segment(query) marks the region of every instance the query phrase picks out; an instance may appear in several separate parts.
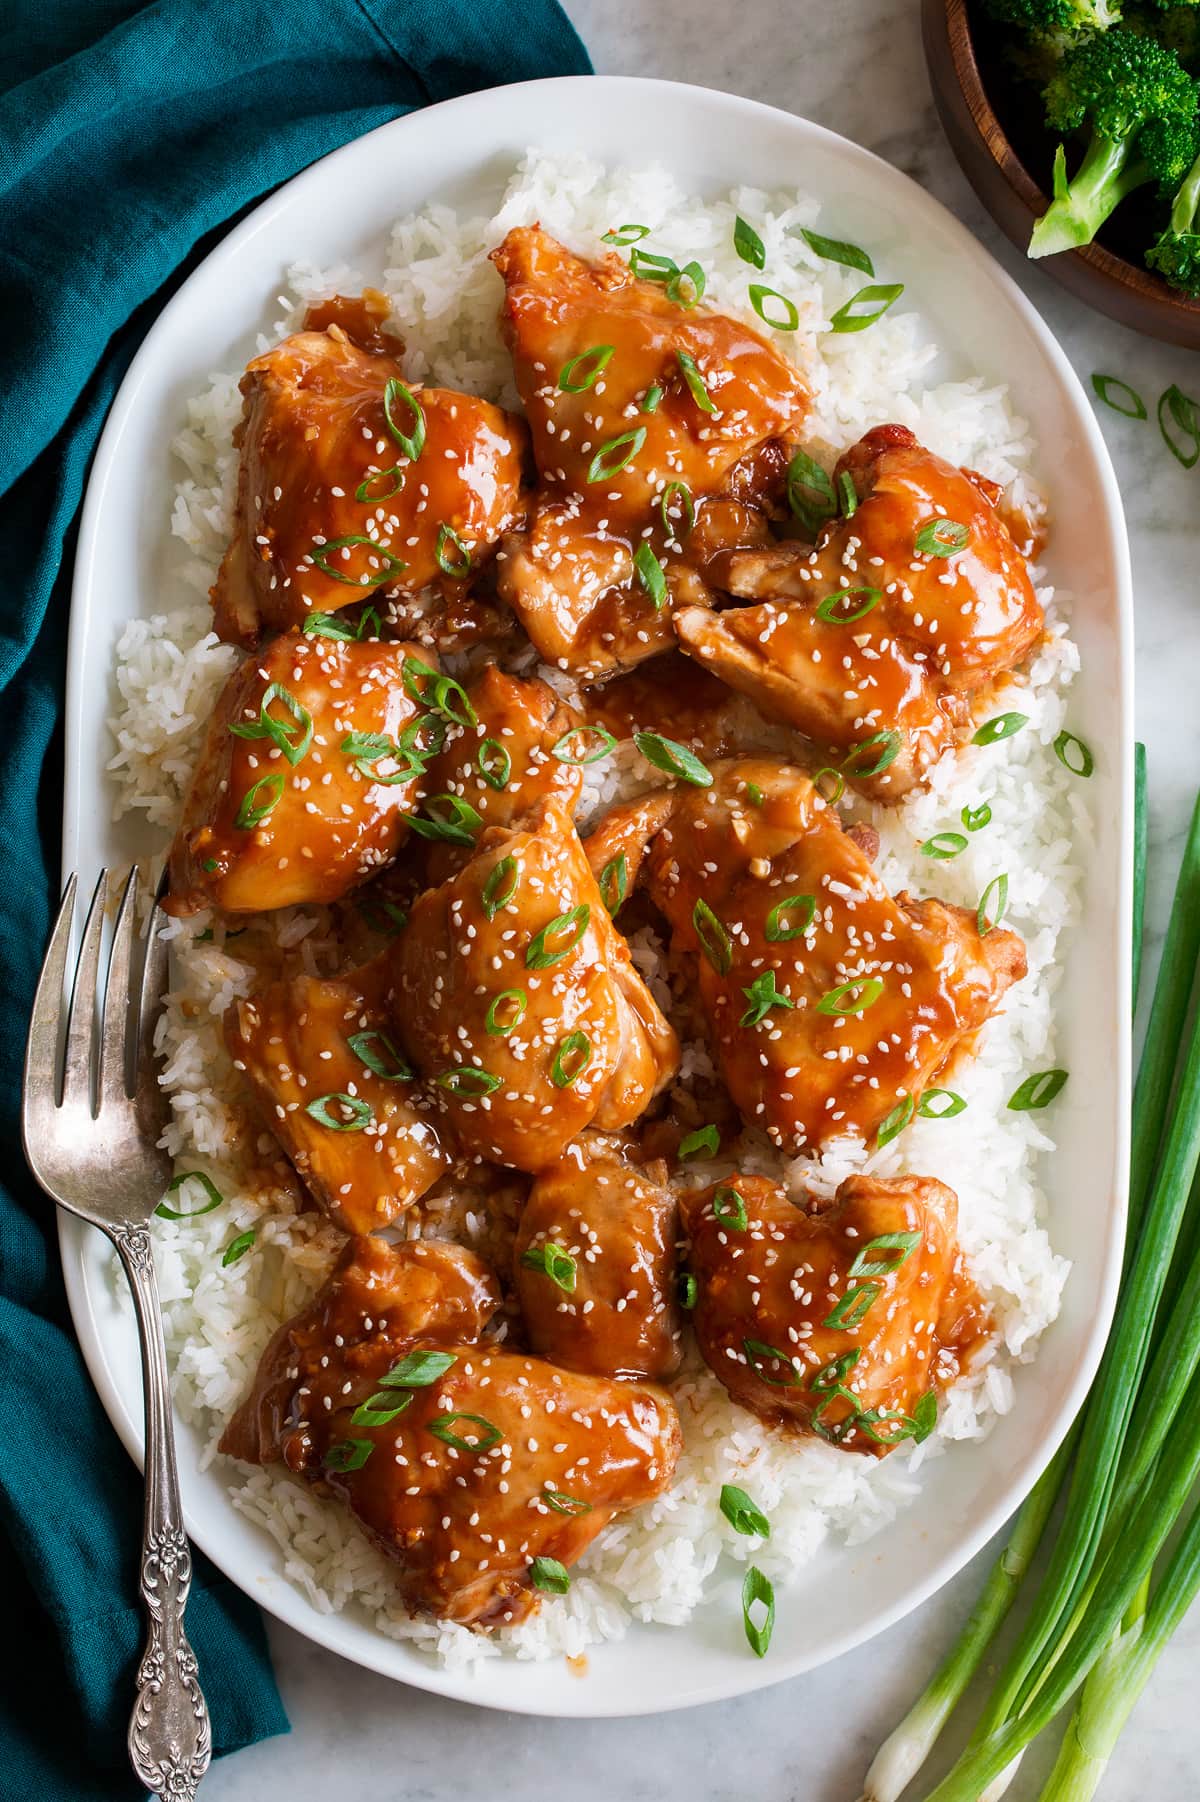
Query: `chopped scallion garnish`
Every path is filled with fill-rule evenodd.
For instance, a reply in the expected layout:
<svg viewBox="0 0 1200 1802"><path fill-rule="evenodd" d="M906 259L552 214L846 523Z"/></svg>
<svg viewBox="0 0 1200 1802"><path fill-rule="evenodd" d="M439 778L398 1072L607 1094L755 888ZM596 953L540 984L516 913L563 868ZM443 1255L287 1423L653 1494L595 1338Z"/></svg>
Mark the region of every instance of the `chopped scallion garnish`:
<svg viewBox="0 0 1200 1802"><path fill-rule="evenodd" d="M440 569L447 575L456 579L462 579L471 573L472 565L472 552L455 529L443 522L439 527L435 550L435 557ZM452 557L451 550L458 554Z"/></svg>
<svg viewBox="0 0 1200 1802"><path fill-rule="evenodd" d="M615 749L617 741L607 729L597 724L584 724L570 729L551 747L550 754L562 763L580 767L594 764L610 754Z"/></svg>
<svg viewBox="0 0 1200 1802"><path fill-rule="evenodd" d="M424 804L424 812L408 816L408 827L418 835L425 838L469 846L474 845L476 835L483 825L482 817L474 807L460 796L446 793L429 797Z"/></svg>
<svg viewBox="0 0 1200 1802"><path fill-rule="evenodd" d="M602 242L611 246L625 247L649 236L651 227L640 223L629 223L613 229L603 235Z"/></svg>
<svg viewBox="0 0 1200 1802"><path fill-rule="evenodd" d="M770 1645L775 1619L775 1597L772 1583L757 1566L751 1565L746 1572L742 1588L742 1604L745 1635L751 1648L759 1658L764 1657ZM760 1618L756 1617L755 1611L760 1607L765 1611Z"/></svg>
<svg viewBox="0 0 1200 1802"><path fill-rule="evenodd" d="M933 835L922 843L920 848L923 855L936 860L949 860L959 855L967 846L968 841L966 835L951 831L945 831Z"/></svg>
<svg viewBox="0 0 1200 1802"><path fill-rule="evenodd" d="M360 588L374 588L400 574L408 567L407 563L374 539L362 534L350 534L313 546L309 554L314 565L327 576L343 584ZM373 558L382 560L383 566L376 574L368 570L360 574L349 574L342 568L331 566L329 559L331 553L353 548L366 546Z"/></svg>
<svg viewBox="0 0 1200 1802"><path fill-rule="evenodd" d="M490 1037L508 1037L521 1022L527 1010L528 998L524 989L512 988L501 992L494 997L488 1009L485 1019L485 1030Z"/></svg>
<svg viewBox="0 0 1200 1802"><path fill-rule="evenodd" d="M495 738L488 737L482 741L476 759L478 770L483 780L496 791L503 791L507 786L512 771L512 757L507 748Z"/></svg>
<svg viewBox="0 0 1200 1802"><path fill-rule="evenodd" d="M809 929L815 917L817 903L814 894L795 894L784 898L770 909L764 928L764 937L771 942L785 942L804 936ZM794 912L798 915L795 920L789 922L786 917Z"/></svg>
<svg viewBox="0 0 1200 1802"><path fill-rule="evenodd" d="M742 992L749 1004L738 1022L741 1027L755 1027L763 1021L774 1008L792 1010L795 1004L776 988L776 973L772 968L760 973Z"/></svg>
<svg viewBox="0 0 1200 1802"><path fill-rule="evenodd" d="M817 1011L827 1015L857 1015L866 1011L884 993L884 983L879 977L863 977L844 983L825 993L816 1004Z"/></svg>
<svg viewBox="0 0 1200 1802"><path fill-rule="evenodd" d="M877 321L904 291L904 283L889 284L872 284L862 288L831 316L830 330L836 333L856 332L865 329Z"/></svg>
<svg viewBox="0 0 1200 1802"><path fill-rule="evenodd" d="M357 1438L347 1438L331 1445L325 1453L322 1461L325 1469L335 1472L351 1472L363 1468L375 1449L375 1442L369 1439Z"/></svg>
<svg viewBox="0 0 1200 1802"><path fill-rule="evenodd" d="M572 1087L584 1073L592 1059L592 1045L589 1036L583 1030L575 1030L565 1035L560 1043L551 1069L551 1080L555 1087L561 1089Z"/></svg>
<svg viewBox="0 0 1200 1802"><path fill-rule="evenodd" d="M482 887L481 896L484 913L488 920L494 919L496 914L513 899L520 882L520 871L516 859L510 855L506 855L493 868Z"/></svg>
<svg viewBox="0 0 1200 1802"><path fill-rule="evenodd" d="M1001 920L1006 910L1008 898L1008 875L1003 873L989 881L980 899L976 915L977 927L980 937L986 936Z"/></svg>
<svg viewBox="0 0 1200 1802"><path fill-rule="evenodd" d="M1071 773L1087 779L1093 774L1095 766L1094 758L1088 746L1076 736L1065 729L1055 739L1053 748L1058 759Z"/></svg>
<svg viewBox="0 0 1200 1802"><path fill-rule="evenodd" d="M438 1086L459 1098L472 1099L489 1095L501 1086L501 1078L476 1066L460 1065L443 1072L436 1079Z"/></svg>
<svg viewBox="0 0 1200 1802"><path fill-rule="evenodd" d="M680 1141L677 1153L680 1160L686 1160L700 1155L715 1156L720 1148L720 1134L715 1124L711 1123L684 1136Z"/></svg>
<svg viewBox="0 0 1200 1802"><path fill-rule="evenodd" d="M943 517L925 523L917 533L914 542L914 548L917 554L928 557L948 558L965 548L970 541L971 531L967 524Z"/></svg>
<svg viewBox="0 0 1200 1802"><path fill-rule="evenodd" d="M559 1560L544 1555L535 1557L530 1563L529 1574L533 1586L547 1593L559 1595L566 1594L570 1588L570 1576L568 1570Z"/></svg>
<svg viewBox="0 0 1200 1802"><path fill-rule="evenodd" d="M869 585L838 590L826 596L819 604L816 610L816 617L824 622L840 625L855 623L871 612L882 600L882 591Z"/></svg>
<svg viewBox="0 0 1200 1802"><path fill-rule="evenodd" d="M676 354L678 365L694 401L701 410L709 414L715 414L717 410L694 357L684 350L677 349Z"/></svg>
<svg viewBox="0 0 1200 1802"><path fill-rule="evenodd" d="M313 716L287 688L277 682L271 682L263 694L257 720L232 724L229 729L234 736L249 740L269 738L293 767L303 759L311 745L313 734ZM280 720L269 713L270 705L278 699L292 717L292 723Z"/></svg>
<svg viewBox="0 0 1200 1802"><path fill-rule="evenodd" d="M639 426L607 441L594 456L587 472L586 479L589 484L607 480L624 470L641 449L645 441L646 427Z"/></svg>
<svg viewBox="0 0 1200 1802"><path fill-rule="evenodd" d="M984 746L999 742L1012 736L1028 723L1028 717L1018 712L1006 712L987 721L976 730L971 742L976 745Z"/></svg>
<svg viewBox="0 0 1200 1802"><path fill-rule="evenodd" d="M454 1449L473 1454L484 1453L500 1442L503 1436L500 1429L484 1417L467 1412L452 1412L441 1416L428 1423L428 1431ZM469 1438L452 1430L456 1422L468 1422L477 1431Z"/></svg>
<svg viewBox="0 0 1200 1802"><path fill-rule="evenodd" d="M351 1035L347 1040L347 1045L367 1068L383 1080L391 1082L407 1082L413 1079L413 1072L402 1057L389 1037L379 1029L371 1029Z"/></svg>
<svg viewBox="0 0 1200 1802"><path fill-rule="evenodd" d="M584 351L567 362L559 372L558 387L561 391L574 394L586 391L595 384L613 356L616 348L612 345L596 345Z"/></svg>
<svg viewBox="0 0 1200 1802"><path fill-rule="evenodd" d="M619 851L602 869L597 884L606 909L611 917L615 915L626 898L628 886L628 868L626 854Z"/></svg>
<svg viewBox="0 0 1200 1802"><path fill-rule="evenodd" d="M733 234L734 247L741 260L759 270L765 268L765 247L762 239L754 228L738 214L735 219Z"/></svg>
<svg viewBox="0 0 1200 1802"><path fill-rule="evenodd" d="M389 431L411 460L415 462L421 455L426 440L426 424L424 412L414 392L400 378L391 378L386 385L384 400L385 417ZM404 432L398 417L401 407L407 407L411 416L411 432Z"/></svg>
<svg viewBox="0 0 1200 1802"><path fill-rule="evenodd" d="M526 966L531 969L543 969L557 964L573 950L586 933L590 917L590 904L581 903L567 913L557 916L537 933L526 948L525 957Z"/></svg>
<svg viewBox="0 0 1200 1802"><path fill-rule="evenodd" d="M1058 1095L1068 1080L1068 1071L1059 1068L1031 1075L1024 1080L1006 1104L1012 1111L1035 1111L1044 1108Z"/></svg>
<svg viewBox="0 0 1200 1802"><path fill-rule="evenodd" d="M770 1525L767 1518L742 1488L731 1484L724 1484L720 1492L719 1505L722 1513L736 1532L742 1535L766 1538L770 1537Z"/></svg>
<svg viewBox="0 0 1200 1802"><path fill-rule="evenodd" d="M176 1174L167 1185L166 1194L175 1194L186 1184L196 1181L201 1187L205 1196L204 1205L193 1209L176 1210L163 1201L155 1210L156 1215L169 1220L180 1220L201 1217L223 1204L224 1197L210 1177L202 1171L192 1170Z"/></svg>
<svg viewBox="0 0 1200 1802"><path fill-rule="evenodd" d="M552 1242L544 1242L527 1248L521 1255L520 1264L545 1276L565 1293L573 1293L576 1287L577 1269L575 1258L561 1246Z"/></svg>
<svg viewBox="0 0 1200 1802"><path fill-rule="evenodd" d="M934 1087L926 1089L922 1095L916 1112L923 1118L944 1119L953 1117L965 1111L967 1104L964 1098L956 1093L947 1089Z"/></svg>
<svg viewBox="0 0 1200 1802"><path fill-rule="evenodd" d="M854 268L873 278L875 272L872 260L867 252L853 243L833 239L806 228L801 228L801 235L818 257L844 266Z"/></svg>
<svg viewBox="0 0 1200 1802"><path fill-rule="evenodd" d="M704 898L697 898L693 909L692 923L704 955L718 975L728 974L732 961L732 941L727 930Z"/></svg>
<svg viewBox="0 0 1200 1802"><path fill-rule="evenodd" d="M676 481L668 484L660 498L660 510L664 527L669 537L679 540L689 535L695 524L696 508L690 488L684 483ZM678 523L671 516L672 506L677 497L683 513L682 532Z"/></svg>
<svg viewBox="0 0 1200 1802"><path fill-rule="evenodd" d="M328 1129L339 1132L356 1132L364 1130L373 1123L372 1109L366 1101L343 1092L330 1092L307 1103L304 1110L309 1116Z"/></svg>
<svg viewBox="0 0 1200 1802"><path fill-rule="evenodd" d="M799 323L799 310L791 299L773 288L762 284L749 284L749 296L753 309L762 321L776 330L790 332L797 330ZM768 310L769 303L777 303L781 312L777 315Z"/></svg>
<svg viewBox="0 0 1200 1802"><path fill-rule="evenodd" d="M234 827L239 830L253 830L263 823L273 812L281 800L284 791L285 779L282 773L275 772L258 779L243 796L233 821Z"/></svg>
<svg viewBox="0 0 1200 1802"><path fill-rule="evenodd" d="M650 731L639 731L634 734L634 742L641 755L657 768L680 779L700 787L710 787L713 780L711 773L701 760L685 746L676 741Z"/></svg>
<svg viewBox="0 0 1200 1802"><path fill-rule="evenodd" d="M1121 379L1107 374L1093 373L1091 379L1093 387L1100 400L1113 410L1126 417L1138 420L1146 420L1148 416L1145 403L1137 391ZM1128 405L1119 404L1123 400L1128 401Z"/></svg>
<svg viewBox="0 0 1200 1802"><path fill-rule="evenodd" d="M915 1107L914 1098L910 1095L905 1095L890 1111L878 1128L876 1136L876 1147L881 1148L898 1136L911 1121Z"/></svg>
<svg viewBox="0 0 1200 1802"><path fill-rule="evenodd" d="M650 599L655 611L660 613L666 601L668 590L665 572L661 563L648 542L642 541L634 552L633 567L638 581Z"/></svg>

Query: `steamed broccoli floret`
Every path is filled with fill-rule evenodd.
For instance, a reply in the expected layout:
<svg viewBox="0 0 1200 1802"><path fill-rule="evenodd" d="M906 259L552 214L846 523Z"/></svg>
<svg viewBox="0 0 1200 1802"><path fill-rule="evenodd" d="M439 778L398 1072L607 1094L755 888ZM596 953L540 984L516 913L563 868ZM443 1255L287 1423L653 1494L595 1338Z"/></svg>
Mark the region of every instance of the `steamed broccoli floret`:
<svg viewBox="0 0 1200 1802"><path fill-rule="evenodd" d="M1166 196L1174 194L1200 150L1196 85L1173 53L1151 39L1119 27L1086 38L1068 50L1045 91L1046 119L1052 129L1065 132L1087 130L1090 139L1081 165L1072 179L1067 179L1065 151L1060 143L1055 157L1052 205L1034 227L1029 249L1032 258L1088 244L1119 203L1136 189L1153 181Z"/></svg>
<svg viewBox="0 0 1200 1802"><path fill-rule="evenodd" d="M1200 157L1199 155L1177 193L1167 228L1147 253L1146 260L1149 266L1157 271L1173 286L1193 297L1200 298Z"/></svg>
<svg viewBox="0 0 1200 1802"><path fill-rule="evenodd" d="M986 10L1000 22L1013 25L1033 33L1074 35L1087 30L1103 30L1120 20L1121 0L986 0Z"/></svg>

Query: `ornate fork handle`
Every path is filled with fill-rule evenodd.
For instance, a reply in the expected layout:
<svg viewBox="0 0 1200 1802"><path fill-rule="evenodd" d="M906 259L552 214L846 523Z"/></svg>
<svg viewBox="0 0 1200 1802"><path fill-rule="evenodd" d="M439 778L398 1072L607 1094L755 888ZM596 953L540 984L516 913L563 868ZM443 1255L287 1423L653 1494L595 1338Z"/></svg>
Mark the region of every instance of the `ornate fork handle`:
<svg viewBox="0 0 1200 1802"><path fill-rule="evenodd" d="M140 1582L149 1631L138 1673L138 1694L128 1733L128 1747L134 1770L144 1786L167 1802L191 1802L211 1759L211 1732L207 1708L198 1681L196 1659L184 1633L184 1614L191 1578L191 1552L182 1521L164 1339L150 1237L146 1226L130 1224L111 1233L132 1289L139 1327L146 1427L145 1496Z"/></svg>

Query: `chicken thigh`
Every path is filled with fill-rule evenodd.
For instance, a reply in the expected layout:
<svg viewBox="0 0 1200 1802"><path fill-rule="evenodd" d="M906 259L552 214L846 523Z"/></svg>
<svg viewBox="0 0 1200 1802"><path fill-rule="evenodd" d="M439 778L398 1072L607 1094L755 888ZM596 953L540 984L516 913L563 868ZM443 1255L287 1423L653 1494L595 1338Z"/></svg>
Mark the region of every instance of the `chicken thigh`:
<svg viewBox="0 0 1200 1802"><path fill-rule="evenodd" d="M479 1157L535 1172L554 1162L585 1126L617 1131L635 1119L678 1068L678 1041L635 970L625 940L613 926L569 817L556 799L542 802L526 825L507 833L489 828L469 863L439 887L425 892L412 909L409 925L386 954L391 974L390 1014L412 1058L444 1110L447 1124L459 1143Z"/></svg>
<svg viewBox="0 0 1200 1802"><path fill-rule="evenodd" d="M272 984L230 1007L225 1018L225 1037L236 1067L246 1075L266 1121L314 1198L335 1223L350 1233L367 1233L391 1223L436 1182L452 1161L427 1110L423 1108L410 1070L392 1039L377 976L367 969L350 978L323 981L307 975Z"/></svg>
<svg viewBox="0 0 1200 1802"><path fill-rule="evenodd" d="M368 598L413 591L444 579L460 584L491 555L500 534L517 520L526 437L521 421L475 396L405 382L395 356L361 349L334 323L326 331L304 331L278 343L249 364L241 385L246 407L238 433L240 460L235 531L212 592L217 632L225 640L253 647L264 633L302 624L312 612L332 612Z"/></svg>
<svg viewBox="0 0 1200 1802"><path fill-rule="evenodd" d="M1025 950L1017 934L995 925L981 933L976 913L932 899L893 898L872 871L867 854L805 777L791 767L766 760L743 759L713 766L713 785L678 797L669 821L650 845L645 865L649 893L671 924L676 949L695 957L699 993L726 1085L747 1123L762 1128L787 1153L818 1150L837 1137L856 1134L871 1144L886 1121L898 1129L911 1115L923 1090L996 1010L1006 989L1025 974Z"/></svg>
<svg viewBox="0 0 1200 1802"><path fill-rule="evenodd" d="M539 1355L570 1369L625 1378L669 1379L681 1362L681 1317L675 1294L676 1202L660 1180L666 1169L631 1166L603 1142L598 1149L576 1146L535 1180L520 1221L515 1250L515 1282L530 1345Z"/></svg>
<svg viewBox="0 0 1200 1802"><path fill-rule="evenodd" d="M403 840L424 764L411 740L423 730L413 671L431 673L408 645L377 642L347 642L291 632L278 638L232 673L217 699L170 856L167 911L184 915L210 905L234 914L337 899L390 863Z"/></svg>
<svg viewBox="0 0 1200 1802"><path fill-rule="evenodd" d="M678 1419L665 1391L565 1372L539 1360L473 1341L497 1297L491 1278L469 1251L425 1241L397 1248L361 1238L351 1242L334 1274L309 1307L277 1335L264 1357L254 1391L225 1436L222 1449L251 1461L276 1461L343 1500L376 1544L398 1563L398 1586L406 1606L417 1612L480 1627L515 1623L537 1609L540 1589L562 1590L570 1582L566 1570L614 1516L652 1500L668 1486L681 1447Z"/></svg>
<svg viewBox="0 0 1200 1802"><path fill-rule="evenodd" d="M638 662L674 644L669 614L677 596L691 597L714 545L752 546L766 539L765 517L746 498L745 463L800 426L808 410L809 392L798 369L755 330L739 321L672 298L666 285L638 279L615 254L596 264L572 254L538 227L518 227L492 255L508 289L502 319L528 418L541 479L527 535L508 539L498 569L499 586L544 658L589 680ZM715 532L705 515L711 508L721 515ZM787 458L776 454L771 479Z"/></svg>
<svg viewBox="0 0 1200 1802"><path fill-rule="evenodd" d="M692 1321L706 1363L738 1403L770 1422L797 1426L841 1447L881 1456L905 1438L926 1438L937 1419L937 1391L953 1380L988 1333L988 1314L961 1263L956 1241L957 1197L933 1178L849 1176L832 1202L805 1213L765 1177L737 1175L682 1199L681 1208L696 1296Z"/></svg>
<svg viewBox="0 0 1200 1802"><path fill-rule="evenodd" d="M851 515L828 522L811 552L795 543L717 555L711 573L716 585L761 604L717 612L699 606L676 610L673 625L683 649L774 717L800 730L864 792L881 801L897 801L926 780L933 765L970 723L974 698L1027 655L1043 630L1043 615L1025 563L995 505L1000 490L925 450L905 427L883 426L870 432L841 458L835 474L852 482L857 504Z"/></svg>

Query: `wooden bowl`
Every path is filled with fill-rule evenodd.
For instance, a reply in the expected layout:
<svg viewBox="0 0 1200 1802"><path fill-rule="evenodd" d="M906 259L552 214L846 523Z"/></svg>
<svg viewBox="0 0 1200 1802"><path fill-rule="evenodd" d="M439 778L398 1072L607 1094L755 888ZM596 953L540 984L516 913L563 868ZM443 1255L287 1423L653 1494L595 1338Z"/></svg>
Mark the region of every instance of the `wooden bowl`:
<svg viewBox="0 0 1200 1802"><path fill-rule="evenodd" d="M979 64L967 0L923 0L923 42L935 103L948 140L977 195L1010 240L1025 251L1033 224L1049 203L1009 138L1018 121L1011 105L1007 108L1008 130L1001 123L988 92L1000 97L1005 84L985 59L987 88ZM1192 349L1200 349L1200 302L1179 294L1146 267L1097 243L1040 259L1037 266L1093 308L1137 332Z"/></svg>

